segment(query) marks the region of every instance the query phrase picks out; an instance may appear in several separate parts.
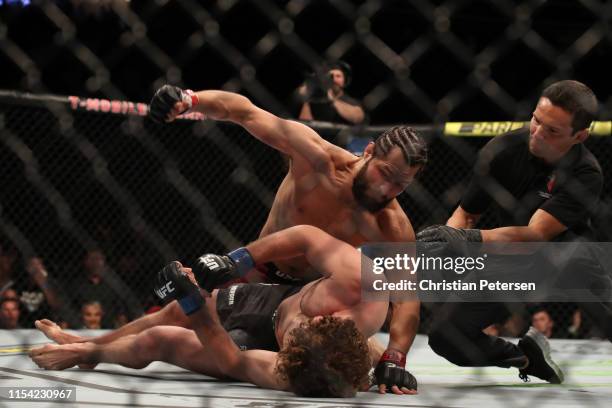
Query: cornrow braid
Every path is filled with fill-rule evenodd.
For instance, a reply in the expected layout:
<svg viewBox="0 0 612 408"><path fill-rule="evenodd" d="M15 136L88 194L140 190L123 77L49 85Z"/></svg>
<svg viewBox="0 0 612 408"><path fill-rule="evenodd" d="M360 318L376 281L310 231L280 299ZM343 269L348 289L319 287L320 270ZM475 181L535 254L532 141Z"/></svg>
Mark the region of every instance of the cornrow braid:
<svg viewBox="0 0 612 408"><path fill-rule="evenodd" d="M414 128L401 125L392 127L377 137L374 143L374 149L373 153L374 157L386 156L392 148L396 146L400 148L406 161L409 166L424 165L427 163L427 155L428 151L426 143L418 134Z"/></svg>

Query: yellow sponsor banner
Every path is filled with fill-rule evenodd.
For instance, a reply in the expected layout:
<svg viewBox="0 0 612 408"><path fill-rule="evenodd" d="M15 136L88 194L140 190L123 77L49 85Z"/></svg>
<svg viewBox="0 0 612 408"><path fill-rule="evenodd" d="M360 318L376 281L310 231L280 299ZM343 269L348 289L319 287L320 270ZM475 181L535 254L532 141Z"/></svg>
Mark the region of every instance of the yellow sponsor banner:
<svg viewBox="0 0 612 408"><path fill-rule="evenodd" d="M591 135L600 136L611 136L612 134L612 121L597 121L592 123L590 130Z"/></svg>
<svg viewBox="0 0 612 408"><path fill-rule="evenodd" d="M30 351L32 347L30 346L12 346L8 347L0 347L0 354L5 353L25 353Z"/></svg>
<svg viewBox="0 0 612 408"><path fill-rule="evenodd" d="M529 122L496 121L494 122L446 122L444 128L444 136L475 137L484 137L500 135L510 131L528 127ZM600 121L598 122L593 122L590 129L591 135L598 136L610 136L612 133L612 121Z"/></svg>

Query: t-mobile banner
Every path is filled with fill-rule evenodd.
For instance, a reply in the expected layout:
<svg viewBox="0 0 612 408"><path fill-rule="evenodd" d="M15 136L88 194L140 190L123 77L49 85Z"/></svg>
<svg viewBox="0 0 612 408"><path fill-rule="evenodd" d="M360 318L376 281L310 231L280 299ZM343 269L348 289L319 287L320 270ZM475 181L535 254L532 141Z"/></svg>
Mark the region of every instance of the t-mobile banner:
<svg viewBox="0 0 612 408"><path fill-rule="evenodd" d="M445 243L389 243L369 244L362 246L362 297L364 301L388 300L395 301L418 300L430 302L554 302L612 302L612 243L579 242L561 243L476 243L458 241Z"/></svg>

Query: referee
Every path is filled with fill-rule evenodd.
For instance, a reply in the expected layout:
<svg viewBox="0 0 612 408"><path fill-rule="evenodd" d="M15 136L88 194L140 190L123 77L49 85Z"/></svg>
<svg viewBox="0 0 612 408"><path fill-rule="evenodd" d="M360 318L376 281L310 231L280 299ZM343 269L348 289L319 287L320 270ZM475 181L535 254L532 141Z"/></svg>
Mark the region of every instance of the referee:
<svg viewBox="0 0 612 408"><path fill-rule="evenodd" d="M478 242L491 242L594 241L594 234L590 226L590 219L597 207L603 184L603 175L598 161L582 143L588 138L590 124L595 118L598 108L597 100L591 89L577 81L565 80L552 84L544 90L533 112L529 128L510 132L491 140L479 153L470 183L459 205L445 225L428 227L417 235L417 240L429 242L459 240ZM444 306L429 335L429 344L436 353L460 366L486 366L517 367L523 380L532 375L553 383L563 382L563 374L550 358L548 345L544 337L532 329L516 345L500 338L484 334L481 330L491 324L503 322L509 314L503 303L449 303ZM603 302L579 303L603 330L607 337L612 340L612 308ZM572 258L571 270L580 274L602 275L601 267L593 262L593 257L586 253ZM490 206L496 211L501 227L487 230L473 229L480 217ZM587 278L576 273L575 280Z"/></svg>

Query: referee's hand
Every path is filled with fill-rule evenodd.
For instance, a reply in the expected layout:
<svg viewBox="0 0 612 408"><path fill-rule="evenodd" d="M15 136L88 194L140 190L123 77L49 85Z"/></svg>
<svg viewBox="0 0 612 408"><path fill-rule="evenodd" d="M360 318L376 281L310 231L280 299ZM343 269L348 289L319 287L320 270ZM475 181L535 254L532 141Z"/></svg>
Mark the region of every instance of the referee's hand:
<svg viewBox="0 0 612 408"><path fill-rule="evenodd" d="M419 232L416 236L417 241L422 242L450 242L457 241L478 242L482 242L482 235L480 230L476 229L459 229L444 225L432 225Z"/></svg>

